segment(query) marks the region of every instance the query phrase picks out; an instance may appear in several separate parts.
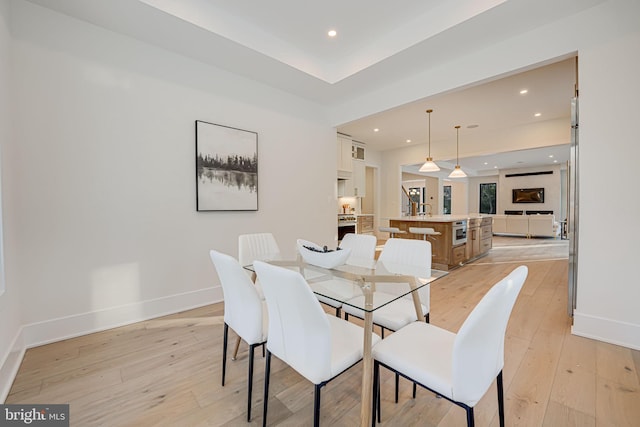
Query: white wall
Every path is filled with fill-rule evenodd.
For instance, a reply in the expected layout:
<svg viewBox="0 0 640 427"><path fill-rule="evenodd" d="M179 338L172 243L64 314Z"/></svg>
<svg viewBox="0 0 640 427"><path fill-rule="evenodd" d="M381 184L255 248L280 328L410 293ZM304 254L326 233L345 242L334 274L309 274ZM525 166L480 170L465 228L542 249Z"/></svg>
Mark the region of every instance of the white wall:
<svg viewBox="0 0 640 427"><path fill-rule="evenodd" d="M10 152L7 148L11 141L11 126L10 107L14 98L11 88L10 2L6 0L0 0L0 170L2 174L0 181L2 185L0 192L2 196L0 224L0 399L2 403L9 392L9 388L21 361L24 348L20 333L21 328L20 301L20 282L12 279L16 276L11 262L14 256L12 249L16 241L16 232L11 226L13 221L17 216L11 205L7 200L16 196L18 191L11 178L6 172L6 167L10 160Z"/></svg>
<svg viewBox="0 0 640 427"><path fill-rule="evenodd" d="M640 211L640 202L630 189L640 178L640 171L635 165L640 149L634 124L639 113L640 85L636 82L640 71L640 26L636 23L640 12L640 2L633 0L612 0L596 7L536 29L427 70L414 76L349 101L332 109L332 123L341 124L412 101L440 93L557 58L564 58L577 52L579 57L580 109L580 217L578 287L578 304L573 329L574 333L640 349L640 312L637 308L640 290L629 278L636 277L635 265L640 228L632 227L623 240L616 232L603 232L603 224L611 222L608 214L613 208L623 219ZM383 153L381 204L384 216L390 217L399 215L400 165L418 163L424 156L420 149L409 147ZM531 148L514 137L511 149ZM569 129L560 140L554 140L552 144L569 143ZM536 141L540 145L547 145L550 141ZM446 153L440 153L441 158L451 157ZM526 143L531 144L535 139L527 139Z"/></svg>
<svg viewBox="0 0 640 427"><path fill-rule="evenodd" d="M560 166L555 166L500 170L498 186L498 209L497 213L503 214L505 210L544 210L553 211L557 219L561 219L561 203L563 194ZM520 203L516 204L512 203L512 189L522 189L523 188L544 188L544 203ZM543 172L541 171L550 171L554 173L550 174L507 177L506 175L511 174Z"/></svg>
<svg viewBox="0 0 640 427"><path fill-rule="evenodd" d="M467 178L461 179L452 179L449 181L444 181L443 184L451 186L451 215L466 215L469 211L469 188Z"/></svg>
<svg viewBox="0 0 640 427"><path fill-rule="evenodd" d="M636 195L635 187L640 178L637 162L640 152L636 122L639 115L640 85L637 78L640 74L640 27L637 20L640 15L640 1L610 1L581 19L579 26L584 42L580 44L579 80L580 84L580 223L577 307L573 329L575 333L629 346L640 349L640 287L637 283L638 242L640 238L640 227L630 227L622 237L614 223L628 223L640 210L640 201Z"/></svg>
<svg viewBox="0 0 640 427"><path fill-rule="evenodd" d="M212 248L236 255L238 234L262 231L273 231L285 255L293 257L296 237L331 243L335 235L335 174L336 160L335 129L331 128L317 105L195 61L73 19L23 1L15 1L12 15L15 83L14 117L15 134L3 163L6 178L20 189L8 207L21 215L7 225L14 235L10 265L14 285L18 282L29 299L21 304L27 344L32 345L220 300L222 292L207 253ZM195 212L194 121L198 119L258 132L259 174L259 212Z"/></svg>

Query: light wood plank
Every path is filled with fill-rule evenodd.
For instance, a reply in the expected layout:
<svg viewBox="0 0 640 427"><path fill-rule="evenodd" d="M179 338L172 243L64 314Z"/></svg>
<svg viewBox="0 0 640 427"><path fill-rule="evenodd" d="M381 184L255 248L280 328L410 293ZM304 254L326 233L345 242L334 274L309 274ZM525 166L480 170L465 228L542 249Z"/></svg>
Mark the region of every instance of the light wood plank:
<svg viewBox="0 0 640 427"><path fill-rule="evenodd" d="M596 417L597 426L634 427L640 425L640 391L637 387L633 388L622 384L616 383L607 378L597 376Z"/></svg>
<svg viewBox="0 0 640 427"><path fill-rule="evenodd" d="M565 427L596 427L596 422L595 417L590 415L585 414L563 405L552 400L548 405L543 424L543 427L556 427L560 426Z"/></svg>
<svg viewBox="0 0 640 427"><path fill-rule="evenodd" d="M222 333L223 304L215 304L196 309L35 348L28 350L6 403L71 403L72 425L85 426L102 425L233 426L246 425L247 345L242 343L237 361L228 360L226 386L221 387ZM452 272L431 286L431 322L455 332L490 287L520 264L529 266L529 275L514 309L506 332L504 380L506 403L506 424L510 426L637 426L640 418L640 352L570 335L570 320L566 314L567 241L497 237L494 242L498 247L487 256ZM431 426L444 427L465 425L465 411L421 388L416 399L411 399L411 384L405 380L401 381L399 404L393 402L393 374L382 371L382 426ZM313 406L313 386L285 364L273 357L269 409L269 426L296 426L309 424ZM362 368L359 364L323 388L321 425L350 426L359 424ZM498 426L495 383L476 406L476 427ZM258 349L255 356L253 419L249 425L262 425L264 361ZM236 333L230 333L230 343L234 342Z"/></svg>

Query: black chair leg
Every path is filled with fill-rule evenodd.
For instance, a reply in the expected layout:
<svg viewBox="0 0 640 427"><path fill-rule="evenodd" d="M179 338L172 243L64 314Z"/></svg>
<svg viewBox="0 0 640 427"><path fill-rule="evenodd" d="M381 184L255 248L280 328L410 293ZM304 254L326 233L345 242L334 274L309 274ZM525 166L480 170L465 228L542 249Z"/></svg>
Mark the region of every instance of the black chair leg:
<svg viewBox="0 0 640 427"><path fill-rule="evenodd" d="M417 386L417 385L414 381L413 385L413 389L412 394L414 400L416 398Z"/></svg>
<svg viewBox="0 0 640 427"><path fill-rule="evenodd" d="M255 344L249 345L249 357L248 388L248 392L247 415L247 422L250 422L251 418L251 406L252 394L253 376L254 360L254 356Z"/></svg>
<svg viewBox="0 0 640 427"><path fill-rule="evenodd" d="M379 363L376 361L374 361L373 391L372 414L372 427L375 427L376 421L376 416L379 423L381 419L380 398L380 374Z"/></svg>
<svg viewBox="0 0 640 427"><path fill-rule="evenodd" d="M266 343L262 343L262 356L264 359L265 355L265 349Z"/></svg>
<svg viewBox="0 0 640 427"><path fill-rule="evenodd" d="M384 334L385 328L381 326L381 338L384 339Z"/></svg>
<svg viewBox="0 0 640 427"><path fill-rule="evenodd" d="M395 403L398 403L399 399L399 375L396 371L395 376Z"/></svg>
<svg viewBox="0 0 640 427"><path fill-rule="evenodd" d="M228 335L228 326L225 322L224 326L223 339L223 357L222 378L222 386L226 385L225 384L226 366L227 353Z"/></svg>
<svg viewBox="0 0 640 427"><path fill-rule="evenodd" d="M504 406L503 383L503 379L502 372L501 370L497 377L497 383L498 401L499 417L500 427L504 427Z"/></svg>
<svg viewBox="0 0 640 427"><path fill-rule="evenodd" d="M271 353L268 349L266 353L265 370L264 390L263 422L263 427L266 427L267 423L266 422L267 418L268 400L268 393L269 385L270 371L271 357Z"/></svg>
<svg viewBox="0 0 640 427"><path fill-rule="evenodd" d="M321 392L322 384L317 384L315 385L314 396L314 427L319 427L320 421L320 412L321 396Z"/></svg>
<svg viewBox="0 0 640 427"><path fill-rule="evenodd" d="M467 427L474 427L474 415L473 408L468 408L470 407L466 408L467 422Z"/></svg>

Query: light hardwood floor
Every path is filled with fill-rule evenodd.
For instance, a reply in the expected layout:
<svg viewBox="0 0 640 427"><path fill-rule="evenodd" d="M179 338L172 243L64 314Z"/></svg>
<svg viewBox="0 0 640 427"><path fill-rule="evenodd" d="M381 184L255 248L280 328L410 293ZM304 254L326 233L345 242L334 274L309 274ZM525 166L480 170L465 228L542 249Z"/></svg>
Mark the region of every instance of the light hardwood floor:
<svg viewBox="0 0 640 427"><path fill-rule="evenodd" d="M222 303L39 347L28 350L6 403L69 403L72 426L245 426L247 347L241 344L238 360L228 362L227 385L221 388ZM640 426L640 352L571 335L570 320L566 314L567 274L566 244L556 240L498 239L495 247L488 256L455 271L434 284L431 291L431 322L456 332L474 306L492 285L518 265L529 266L529 275L513 311L507 331L504 374L506 422L508 426ZM465 411L421 388L415 400L411 398L411 385L403 380L399 404L393 403L393 377L383 371L382 406L382 426L465 426ZM310 426L313 406L313 386L274 357L270 389L269 426ZM359 425L361 366L358 365L323 388L321 425L352 426ZM498 426L496 391L494 385L476 407L476 426ZM252 425L262 424L263 359L256 353Z"/></svg>

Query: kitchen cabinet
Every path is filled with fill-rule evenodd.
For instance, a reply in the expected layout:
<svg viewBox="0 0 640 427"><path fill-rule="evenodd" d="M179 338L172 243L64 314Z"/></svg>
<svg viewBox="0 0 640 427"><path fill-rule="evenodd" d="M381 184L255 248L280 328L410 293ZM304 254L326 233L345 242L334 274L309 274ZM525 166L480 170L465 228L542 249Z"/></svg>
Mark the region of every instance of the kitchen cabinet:
<svg viewBox="0 0 640 427"><path fill-rule="evenodd" d="M467 225L467 238L465 254L467 261L476 257L480 254L480 226L481 218L469 218Z"/></svg>
<svg viewBox="0 0 640 427"><path fill-rule="evenodd" d="M365 159L365 148L363 144L359 143L358 143L354 141L352 147L352 158L364 161Z"/></svg>
<svg viewBox="0 0 640 427"><path fill-rule="evenodd" d="M353 196L358 197L364 197L366 194L366 169L365 162L361 160L357 160L353 159L352 162L353 177L352 182L353 192Z"/></svg>
<svg viewBox="0 0 640 427"><path fill-rule="evenodd" d="M421 240L424 236L408 232L410 227L423 227L432 228L437 232L442 233L427 240L431 243L432 253L432 268L443 270L447 270L457 265L460 261L460 248L462 248L462 258L464 254L465 245L458 245L454 254L452 243L452 226L451 221L441 221L433 222L426 218L421 220L390 219L390 226L399 228L407 233L400 235L402 238L417 239Z"/></svg>
<svg viewBox="0 0 640 427"><path fill-rule="evenodd" d="M466 262L465 255L465 251L466 249L464 244L462 244L452 248L451 252L451 256L450 265L453 266L457 266L462 265L465 260Z"/></svg>
<svg viewBox="0 0 640 427"><path fill-rule="evenodd" d="M364 197L366 193L366 182L365 165L363 161L357 160L353 160L353 174L351 179L338 179L338 197Z"/></svg>
<svg viewBox="0 0 640 427"><path fill-rule="evenodd" d="M486 217L481 220L480 226L480 255L486 254L492 247L492 237L493 233L492 228L492 217Z"/></svg>
<svg viewBox="0 0 640 427"><path fill-rule="evenodd" d="M466 252L466 259L471 260L486 254L492 247L492 217L485 217L483 218L470 218L468 221L467 235Z"/></svg>
<svg viewBox="0 0 640 427"><path fill-rule="evenodd" d="M374 217L371 215L358 215L357 218L357 223L356 232L359 234L374 234L374 227L373 225L374 221Z"/></svg>
<svg viewBox="0 0 640 427"><path fill-rule="evenodd" d="M389 220L390 226L407 232L399 236L403 238L414 239L423 239L422 235L410 233L409 227L429 227L442 234L428 239L432 247L432 268L447 270L460 266L468 261L476 259L488 253L492 246L492 217L481 217L465 218L467 225L467 243L455 244L453 238L454 224L463 219L447 216L440 217L409 217Z"/></svg>
<svg viewBox="0 0 640 427"><path fill-rule="evenodd" d="M350 179L352 176L353 167L352 164L352 140L349 138L338 134L337 139L337 168L338 178L346 179Z"/></svg>

